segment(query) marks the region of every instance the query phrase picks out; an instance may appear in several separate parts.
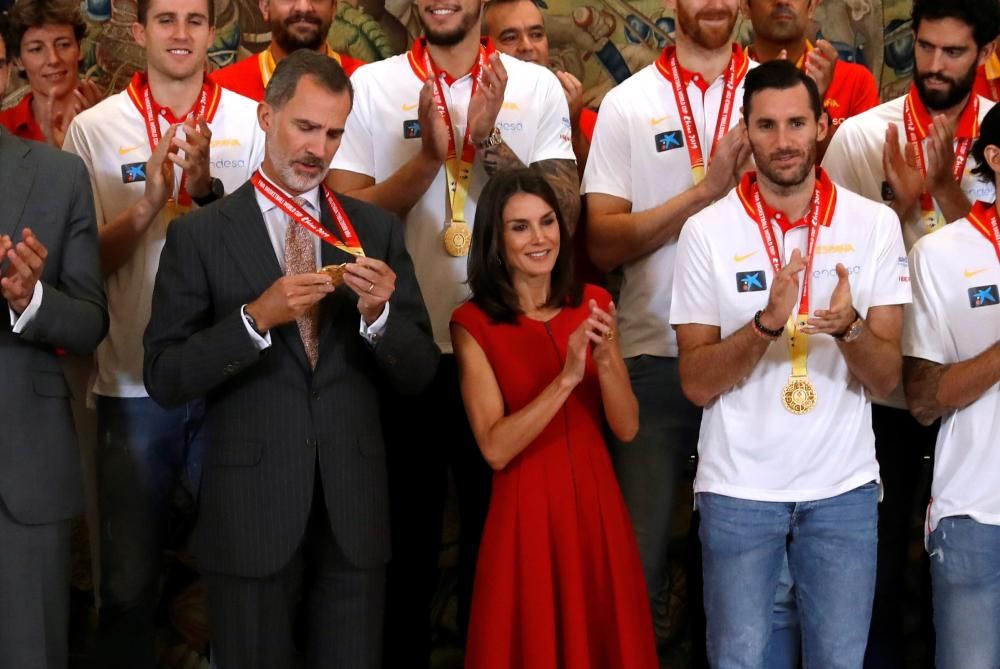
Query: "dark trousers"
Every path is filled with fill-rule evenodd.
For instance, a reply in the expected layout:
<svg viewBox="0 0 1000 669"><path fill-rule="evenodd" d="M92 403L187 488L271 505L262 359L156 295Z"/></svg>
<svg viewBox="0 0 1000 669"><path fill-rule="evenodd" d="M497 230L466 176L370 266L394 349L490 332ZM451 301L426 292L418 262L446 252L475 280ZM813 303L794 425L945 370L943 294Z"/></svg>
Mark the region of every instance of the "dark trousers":
<svg viewBox="0 0 1000 669"><path fill-rule="evenodd" d="M458 495L461 525L457 574L458 609L457 618L459 635L463 640L468 621L478 548L488 507L492 473L479 451L468 423L460 393L457 366L454 355L443 355L436 376L430 387L418 397L396 397L386 393L383 429L388 447L387 456L392 534L392 558L388 566L384 655L384 668L389 669L424 669L429 666L431 643L431 603L438 580L438 562L441 545L443 512L448 488L448 465L452 468Z"/></svg>
<svg viewBox="0 0 1000 669"><path fill-rule="evenodd" d="M290 669L295 666L296 622L300 620L306 635L307 666L313 669L378 669L380 665L383 605L385 592L385 571L383 567L366 569L353 566L343 554L332 532L321 489L319 472L305 538L290 562L277 573L266 578L250 578L214 573L204 574L207 587L212 661L214 669Z"/></svg>
<svg viewBox="0 0 1000 669"><path fill-rule="evenodd" d="M65 669L68 661L68 638L70 583L70 520L40 525L25 525L14 520L0 499L0 667L23 669Z"/></svg>
<svg viewBox="0 0 1000 669"><path fill-rule="evenodd" d="M884 498L879 507L879 531L876 585L872 619L864 665L866 669L899 669L920 666L905 663L902 640L904 616L909 609L905 601L904 584L910 545L922 538L923 528L913 522L917 510L925 506L929 498L929 479L925 474L925 456L933 455L939 423L926 427L921 426L907 411L873 404L872 412L877 454L884 491ZM921 637L933 644L933 634L931 626L929 563L925 551L920 551L918 572L920 581L919 619L924 632ZM932 667L933 649L929 649L924 666Z"/></svg>

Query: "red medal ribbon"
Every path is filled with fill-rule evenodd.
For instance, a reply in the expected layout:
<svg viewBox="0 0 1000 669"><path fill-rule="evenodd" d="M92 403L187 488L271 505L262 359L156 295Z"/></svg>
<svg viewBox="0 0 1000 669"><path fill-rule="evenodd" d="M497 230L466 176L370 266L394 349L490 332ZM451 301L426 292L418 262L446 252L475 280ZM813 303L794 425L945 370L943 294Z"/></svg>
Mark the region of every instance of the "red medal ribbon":
<svg viewBox="0 0 1000 669"><path fill-rule="evenodd" d="M693 178L696 185L705 178L706 162L691 109L691 105L676 54L676 48L671 46L665 48L656 62L657 69L672 85L688 149ZM729 129L729 124L735 105L736 89L748 70L750 59L739 45L733 44L733 53L724 75L724 89L708 159L713 156L719 142Z"/></svg>
<svg viewBox="0 0 1000 669"><path fill-rule="evenodd" d="M903 118L907 141L916 147L917 160L921 175L926 178L927 170L922 142L928 135L932 120L930 114L920 100L914 85L905 98ZM952 169L953 178L957 183L961 180L972 144L979 133L979 108L978 97L972 94L961 114L956 132L956 144ZM928 228L932 229L936 227L938 217L933 199L925 190L920 197L921 214L924 219L930 221Z"/></svg>
<svg viewBox="0 0 1000 669"><path fill-rule="evenodd" d="M151 153L155 150L161 138L157 115L162 112L171 124L184 121L172 116L169 109L161 109L153 100L146 76L142 73L136 73L127 88L128 95L144 119ZM218 106L222 88L206 76L196 103L196 116L203 118L207 122L211 121ZM191 198L186 189L186 173L183 172L176 200L181 205L187 207L191 205Z"/></svg>
<svg viewBox="0 0 1000 669"><path fill-rule="evenodd" d="M1000 259L1000 222L998 218L995 203L986 203L978 200L973 206L966 218L993 246L999 261Z"/></svg>
<svg viewBox="0 0 1000 669"><path fill-rule="evenodd" d="M340 240L284 193L257 170L250 179L256 189L297 223L325 242L339 249L356 256L365 255L356 232L334 193L324 185L321 186L327 205L340 230L343 241Z"/></svg>

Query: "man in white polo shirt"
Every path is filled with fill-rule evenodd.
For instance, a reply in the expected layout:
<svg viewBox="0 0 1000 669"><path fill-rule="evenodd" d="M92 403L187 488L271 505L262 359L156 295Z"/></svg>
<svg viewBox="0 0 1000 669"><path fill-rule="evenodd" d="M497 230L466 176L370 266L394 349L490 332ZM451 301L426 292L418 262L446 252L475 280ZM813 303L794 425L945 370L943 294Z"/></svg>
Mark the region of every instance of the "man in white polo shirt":
<svg viewBox="0 0 1000 669"><path fill-rule="evenodd" d="M256 104L215 84L204 76L206 53L213 38L214 4L205 0L140 0L132 35L146 50L147 72L136 74L126 90L79 114L70 125L64 149L82 157L90 173L98 222L101 260L105 276L110 322L109 334L97 350L94 392L97 397L99 443L97 457L102 557L99 651L102 667L153 667L152 619L155 612L167 517L176 482L182 479L192 494L198 490L202 447L197 437L202 409L199 403L165 411L149 398L143 382L143 333L150 315L153 284L169 221L189 209L208 203L244 183L262 159L264 138L256 121Z"/></svg>
<svg viewBox="0 0 1000 669"><path fill-rule="evenodd" d="M937 440L931 496L927 517L927 548L930 553L937 669L991 669L1000 665L1000 488L996 479L1000 468L1000 391L1000 238L996 203L976 202L967 216L918 241L909 255L913 279L913 303L906 311L903 346L906 395L912 414L924 425L943 418ZM986 115L972 153L978 164L975 172L983 181L996 185L1000 163L1000 109L994 108Z"/></svg>
<svg viewBox="0 0 1000 669"><path fill-rule="evenodd" d="M443 354L435 382L420 398L394 402L386 425L394 555L388 571L386 616L385 665L419 668L429 663L430 637L428 626L430 599L435 584L444 497L447 487L446 460L453 463L462 519L459 560L459 628L464 637L479 537L488 502L491 473L476 447L462 406L448 326L452 311L467 298L466 257L477 198L490 175L503 168L531 164L544 173L556 192L565 218L574 225L580 208L578 179L571 143L571 127L565 95L556 76L545 68L494 52L492 43L479 37L484 0L460 0L444 5L434 0L418 0L415 7L425 33L406 54L367 65L354 73L355 102L328 183L334 189L398 213L405 224L405 239L428 310L437 343ZM415 448L415 434L436 448Z"/></svg>
<svg viewBox="0 0 1000 669"><path fill-rule="evenodd" d="M615 467L635 529L650 597L656 598L665 570L676 480L683 458L694 452L701 412L681 394L676 365L677 345L669 320L677 237L687 218L730 191L749 153L744 130L738 123L744 76L752 64L743 50L729 39L738 14L738 0L726 0L709 7L705 0L676 0L676 46L667 47L655 62L609 92L602 103L583 181L588 213L587 231L591 260L604 272L620 266L624 269L618 312L622 348L642 417L639 433L629 445L610 440Z"/></svg>
<svg viewBox="0 0 1000 669"><path fill-rule="evenodd" d="M966 215L972 202L994 200L994 185L981 182L970 173L975 161L968 158L970 146L978 134L980 122L994 103L973 93L976 66L984 61L1000 27L1000 11L996 0L915 0L912 11L914 38L914 82L907 94L844 121L831 141L822 163L831 179L839 185L875 201L889 204L900 218L907 251L922 236ZM878 581L867 657L870 666L896 666L903 653L903 577L915 531L911 519L927 495L922 474L925 458L932 454L937 424L924 428L909 415L901 387L886 397L873 397L873 425L886 495L880 508Z"/></svg>
<svg viewBox="0 0 1000 669"><path fill-rule="evenodd" d="M868 393L886 393L899 382L902 305L910 300L907 266L897 217L889 209L835 186L815 164L817 146L828 130L816 84L788 61L775 60L749 72L741 104L758 173L748 173L724 199L690 218L680 235L670 320L677 332L681 381L685 394L705 409L698 445L700 459L694 488L700 512L709 662L715 668L764 667L776 587L785 558L798 589L805 665L836 669L862 666L874 587L879 467L875 457Z"/></svg>

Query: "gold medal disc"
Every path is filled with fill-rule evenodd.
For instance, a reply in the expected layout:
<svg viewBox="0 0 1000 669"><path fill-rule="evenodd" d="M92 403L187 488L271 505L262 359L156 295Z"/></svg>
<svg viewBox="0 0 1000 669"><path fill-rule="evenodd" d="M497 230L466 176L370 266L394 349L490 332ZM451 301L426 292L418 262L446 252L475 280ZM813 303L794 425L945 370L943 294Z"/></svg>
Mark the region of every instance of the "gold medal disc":
<svg viewBox="0 0 1000 669"><path fill-rule="evenodd" d="M452 222L444 232L443 239L446 252L453 257L460 257L468 254L471 242L471 231L465 222Z"/></svg>
<svg viewBox="0 0 1000 669"><path fill-rule="evenodd" d="M790 412L797 415L801 415L809 412L816 406L817 400L816 392L810 381L804 377L791 377L782 392L782 402L785 408Z"/></svg>
<svg viewBox="0 0 1000 669"><path fill-rule="evenodd" d="M324 266L317 271L321 272L330 276L333 286L337 286L343 282L343 276L345 272L347 264L342 262L341 264L337 264Z"/></svg>

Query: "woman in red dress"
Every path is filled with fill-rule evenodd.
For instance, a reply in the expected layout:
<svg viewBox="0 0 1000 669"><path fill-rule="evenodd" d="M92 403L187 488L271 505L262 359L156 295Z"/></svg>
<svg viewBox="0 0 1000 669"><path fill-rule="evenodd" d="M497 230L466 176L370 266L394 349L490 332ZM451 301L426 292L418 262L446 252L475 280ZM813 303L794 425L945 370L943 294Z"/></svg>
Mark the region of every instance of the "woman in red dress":
<svg viewBox="0 0 1000 669"><path fill-rule="evenodd" d="M571 249L554 192L541 175L529 169L498 174L484 189L477 208L468 272L472 298L453 313L451 329L466 409L481 452L495 471L491 503L479 555L465 662L467 669L654 669L658 666L646 591L637 545L602 434L604 419L616 437L628 442L638 430L638 407L616 339L615 309L606 290L573 283Z"/></svg>

